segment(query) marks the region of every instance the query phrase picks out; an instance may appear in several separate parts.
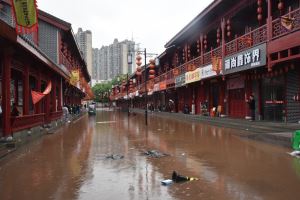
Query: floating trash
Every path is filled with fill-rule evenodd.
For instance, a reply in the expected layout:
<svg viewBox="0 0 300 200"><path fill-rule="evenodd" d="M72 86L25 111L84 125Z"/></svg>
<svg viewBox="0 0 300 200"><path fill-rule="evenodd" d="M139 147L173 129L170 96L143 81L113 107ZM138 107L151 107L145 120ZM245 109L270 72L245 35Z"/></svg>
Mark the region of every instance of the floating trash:
<svg viewBox="0 0 300 200"><path fill-rule="evenodd" d="M150 150L148 151L144 151L143 154L144 155L151 157L160 158L160 157L169 156L169 154L162 153L156 150Z"/></svg>
<svg viewBox="0 0 300 200"><path fill-rule="evenodd" d="M299 158L300 158L300 151L296 151L298 150L294 151L290 153L287 154L290 154L292 156Z"/></svg>
<svg viewBox="0 0 300 200"><path fill-rule="evenodd" d="M161 181L162 185L166 185L165 186L172 184L174 182L170 179L166 179L166 180Z"/></svg>
<svg viewBox="0 0 300 200"><path fill-rule="evenodd" d="M108 155L104 158L108 159L117 160L123 159L125 157L123 155L113 154L109 155Z"/></svg>
<svg viewBox="0 0 300 200"><path fill-rule="evenodd" d="M185 176L179 174L175 171L173 171L172 175L172 179L173 181L178 183L179 182L190 181L199 180L198 178Z"/></svg>

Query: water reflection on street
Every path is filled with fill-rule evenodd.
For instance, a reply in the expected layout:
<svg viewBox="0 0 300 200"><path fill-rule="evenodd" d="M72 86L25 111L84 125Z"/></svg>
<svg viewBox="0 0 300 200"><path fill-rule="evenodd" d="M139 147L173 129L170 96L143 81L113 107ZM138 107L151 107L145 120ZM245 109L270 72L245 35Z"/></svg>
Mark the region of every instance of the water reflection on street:
<svg viewBox="0 0 300 200"><path fill-rule="evenodd" d="M115 111L99 111L96 116L89 117L85 116L73 123L68 124L55 134L47 135L20 149L8 157L0 161L0 199L126 199L218 199L298 199L300 195L300 160L289 156L286 152L291 150L242 138L236 135L244 134L239 130L228 129L192 122L186 122L172 119L155 117L150 114L147 129L145 125L144 116L139 114L132 115L128 118L126 113ZM160 180L169 179L174 170L184 175L200 178L199 180L165 186L161 185ZM142 152L154 149L171 155L160 158L145 157ZM124 159L109 159L105 157L112 154L123 155Z"/></svg>

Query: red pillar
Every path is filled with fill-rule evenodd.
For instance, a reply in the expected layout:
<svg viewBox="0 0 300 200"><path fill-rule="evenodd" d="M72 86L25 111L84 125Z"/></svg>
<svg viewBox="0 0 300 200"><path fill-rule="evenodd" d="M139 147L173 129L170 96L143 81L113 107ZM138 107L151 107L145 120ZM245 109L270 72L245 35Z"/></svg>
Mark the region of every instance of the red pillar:
<svg viewBox="0 0 300 200"><path fill-rule="evenodd" d="M58 110L62 110L62 79L60 78L58 82Z"/></svg>
<svg viewBox="0 0 300 200"><path fill-rule="evenodd" d="M4 137L6 137L10 135L11 133L11 124L10 120L11 116L10 97L11 99L10 90L11 70L11 62L12 58L11 54L5 53L3 56L3 66L2 70L3 74L2 83L2 109L3 115L2 113L3 121L2 119L3 127L2 125L3 129Z"/></svg>
<svg viewBox="0 0 300 200"><path fill-rule="evenodd" d="M56 78L52 79L52 85L51 100L52 107L51 110L52 112L56 112L56 106L57 108L56 101Z"/></svg>
<svg viewBox="0 0 300 200"><path fill-rule="evenodd" d="M50 111L51 113L50 106L51 94L52 93L48 94L44 97L45 99L44 105L45 107L44 112L45 110L45 119L46 123L49 123L50 121Z"/></svg>
<svg viewBox="0 0 300 200"><path fill-rule="evenodd" d="M39 71L36 83L36 91L41 92L41 82L40 73ZM42 101L39 101L39 102L35 104L35 112L36 114L40 114L41 112L41 105Z"/></svg>
<svg viewBox="0 0 300 200"><path fill-rule="evenodd" d="M24 67L23 80L23 115L28 115L29 113L29 65L27 64L26 63Z"/></svg>

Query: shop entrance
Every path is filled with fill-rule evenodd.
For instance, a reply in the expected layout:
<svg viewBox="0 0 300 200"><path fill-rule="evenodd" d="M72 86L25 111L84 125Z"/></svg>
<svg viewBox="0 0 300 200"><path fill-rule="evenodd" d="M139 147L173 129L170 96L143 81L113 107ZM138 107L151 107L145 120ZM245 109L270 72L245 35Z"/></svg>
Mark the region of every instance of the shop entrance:
<svg viewBox="0 0 300 200"><path fill-rule="evenodd" d="M211 108L213 107L217 108L219 104L219 85L217 83L213 83L211 86Z"/></svg>
<svg viewBox="0 0 300 200"><path fill-rule="evenodd" d="M244 118L245 116L245 109L246 111L245 104L245 90L244 88L240 88L238 89L234 89L228 90L228 94L229 102L228 106L229 112L229 116L231 117L240 118Z"/></svg>
<svg viewBox="0 0 300 200"><path fill-rule="evenodd" d="M284 76L276 76L278 77L267 78L263 79L262 84L262 101L263 106L262 111L263 115L263 119L269 121L283 121L284 119L284 112L283 114L284 108L284 82L285 84Z"/></svg>

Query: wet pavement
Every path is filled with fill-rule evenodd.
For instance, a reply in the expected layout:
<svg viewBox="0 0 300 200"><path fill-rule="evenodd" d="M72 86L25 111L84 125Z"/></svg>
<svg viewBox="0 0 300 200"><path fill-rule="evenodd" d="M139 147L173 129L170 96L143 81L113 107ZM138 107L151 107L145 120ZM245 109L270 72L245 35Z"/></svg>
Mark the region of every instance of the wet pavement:
<svg viewBox="0 0 300 200"><path fill-rule="evenodd" d="M87 115L65 126L54 134L45 136L18 150L0 161L0 200L19 199L29 200L42 199L99 199L103 200L110 199L134 200L147 199L267 199L300 199L300 159L288 156L289 149L251 140L238 136L244 133L240 130L212 126L199 123L176 120L149 115L148 128L144 124L144 116L139 114L131 115L128 119L126 113L115 111L99 111L96 116L88 117ZM174 170L183 175L199 178L199 180L162 186L161 181L165 179L170 179ZM155 150L167 155L162 157L147 156L144 152Z"/></svg>

